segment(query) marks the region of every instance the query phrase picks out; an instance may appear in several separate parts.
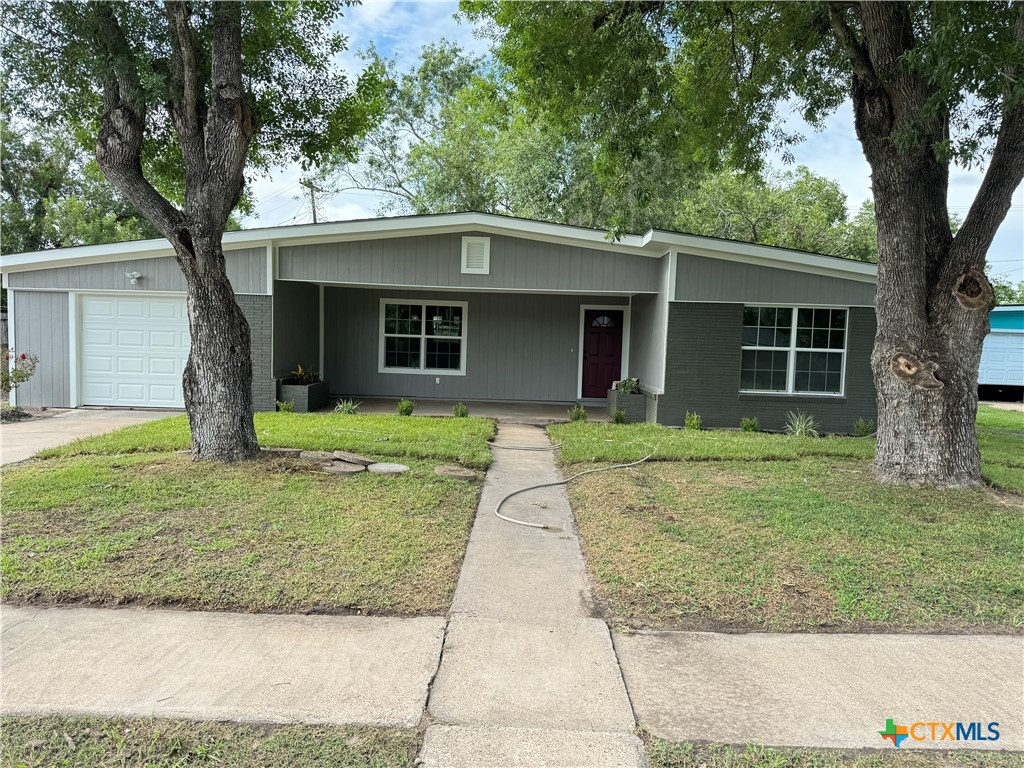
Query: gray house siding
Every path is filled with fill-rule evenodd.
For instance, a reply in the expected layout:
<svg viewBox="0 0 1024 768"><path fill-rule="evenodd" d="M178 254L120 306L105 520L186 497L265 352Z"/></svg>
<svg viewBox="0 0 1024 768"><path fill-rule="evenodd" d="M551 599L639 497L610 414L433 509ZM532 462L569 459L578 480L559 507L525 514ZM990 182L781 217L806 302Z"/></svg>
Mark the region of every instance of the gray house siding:
<svg viewBox="0 0 1024 768"><path fill-rule="evenodd" d="M789 269L769 267L678 253L674 300L682 301L713 302L743 302L750 303L873 306L875 283L814 274Z"/></svg>
<svg viewBox="0 0 1024 768"><path fill-rule="evenodd" d="M707 303L672 303L670 307L666 370L666 390L657 403L658 418L663 425L682 426L687 411L699 412L705 427L737 428L741 417L758 416L762 429L779 430L784 427L786 411L801 410L813 414L826 432L850 433L856 418L876 419L876 404L870 361L875 331L874 309L851 307L848 327L845 397L741 394L739 390L743 304Z"/></svg>
<svg viewBox="0 0 1024 768"><path fill-rule="evenodd" d="M184 278L173 256L92 264L73 267L62 267L10 273L9 285L14 288L54 289L61 290L107 290L184 292L186 288ZM227 251L225 255L229 279L235 292L241 294L266 294L267 288L266 248L250 248ZM142 276L133 287L126 273L139 272Z"/></svg>
<svg viewBox="0 0 1024 768"><path fill-rule="evenodd" d="M273 323L272 296L236 295L236 299L250 326L253 379L252 387L253 397L253 407L255 411L276 411L276 383L272 373Z"/></svg>
<svg viewBox="0 0 1024 768"><path fill-rule="evenodd" d="M319 341L320 327L319 286L307 283L275 281L273 301L275 330L274 337L274 362L273 377L285 378L300 364L307 368L312 365L319 368Z"/></svg>
<svg viewBox="0 0 1024 768"><path fill-rule="evenodd" d="M369 285L450 288L484 288L510 290L554 290L572 292L657 292L662 259L483 233L460 233L297 246L280 246L278 253L278 275L283 279ZM461 244L463 235L490 237L490 274L461 274Z"/></svg>
<svg viewBox="0 0 1024 768"><path fill-rule="evenodd" d="M9 308L14 316L14 336L10 341L14 351L34 354L40 359L35 375L16 389L15 399L18 406L41 407L70 407L69 299L67 293L35 292L12 292L14 306Z"/></svg>
<svg viewBox="0 0 1024 768"><path fill-rule="evenodd" d="M325 290L325 378L331 382L331 392L338 395L489 400L568 402L577 399L580 378L579 365L580 311L581 304L605 304L625 307L629 300L623 297L416 291L400 291L392 289L329 288ZM380 302L382 298L468 302L465 330L466 375L379 373Z"/></svg>

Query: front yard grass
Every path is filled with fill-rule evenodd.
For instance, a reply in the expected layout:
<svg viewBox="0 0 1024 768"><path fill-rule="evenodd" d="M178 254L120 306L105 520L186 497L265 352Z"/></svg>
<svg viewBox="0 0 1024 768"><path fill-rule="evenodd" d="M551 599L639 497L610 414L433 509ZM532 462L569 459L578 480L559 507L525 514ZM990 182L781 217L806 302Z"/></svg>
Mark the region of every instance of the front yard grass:
<svg viewBox="0 0 1024 768"><path fill-rule="evenodd" d="M365 454L370 457L426 458L445 459L478 468L486 468L490 462L489 441L495 433L494 421L480 418L439 418L374 414L360 415L328 414L302 414L275 412L255 414L255 427L260 446L295 447L310 450L345 450ZM42 458L86 454L118 454L149 451L166 452L187 449L191 443L187 417L179 416L125 428L107 434L85 438L39 453Z"/></svg>
<svg viewBox="0 0 1024 768"><path fill-rule="evenodd" d="M751 745L739 747L715 744L674 743L648 738L649 757L652 768L1009 768L1020 765L1020 756L1014 753L968 750L899 750L872 752L848 752L833 750L774 748Z"/></svg>
<svg viewBox="0 0 1024 768"><path fill-rule="evenodd" d="M2 496L4 536L1 595L10 604L68 603L165 605L207 610L347 612L437 614L448 609L464 553L480 486L435 476L436 461L406 460L412 471L391 478L367 473L341 478L323 473L317 464L294 459L266 458L230 465L191 462L186 455L154 451L122 454L73 455L30 463L4 473ZM125 436L114 436L105 444L124 444Z"/></svg>
<svg viewBox="0 0 1024 768"><path fill-rule="evenodd" d="M799 439L776 435L668 430L650 426L580 424L551 426L552 439L561 444L566 475L590 467L635 460L653 452L659 459L632 469L588 476L572 483L570 492L589 569L614 620L633 627L794 631L1020 631L1024 624L1024 583L1020 564L1024 533L1024 496L988 488L946 491L883 486L870 475L870 438ZM979 419L986 474L1000 474L1003 487L1024 488L1024 415L1002 412Z"/></svg>
<svg viewBox="0 0 1024 768"><path fill-rule="evenodd" d="M328 768L400 768L413 766L420 739L417 731L353 726L256 725L168 720L106 718L82 716L49 716L45 717L4 717L0 723L0 765L23 768L123 768L127 766L146 766L150 768L177 768L195 765L215 765L224 768Z"/></svg>

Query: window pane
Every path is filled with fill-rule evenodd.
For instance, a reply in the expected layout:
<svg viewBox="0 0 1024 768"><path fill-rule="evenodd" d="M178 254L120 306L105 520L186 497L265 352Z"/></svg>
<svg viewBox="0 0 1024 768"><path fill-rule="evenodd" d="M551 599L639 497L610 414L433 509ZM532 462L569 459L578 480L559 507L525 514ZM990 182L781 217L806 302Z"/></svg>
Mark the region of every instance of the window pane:
<svg viewBox="0 0 1024 768"><path fill-rule="evenodd" d="M425 316L427 320L426 336L449 336L460 337L462 333L462 319L463 308L459 306L427 305L425 309Z"/></svg>
<svg viewBox="0 0 1024 768"><path fill-rule="evenodd" d="M797 352L796 363L795 390L799 392L836 393L840 392L840 384L842 361L842 353L814 351L816 352Z"/></svg>
<svg viewBox="0 0 1024 768"><path fill-rule="evenodd" d="M779 308L777 311L776 326L787 331L791 328L792 320L792 308Z"/></svg>
<svg viewBox="0 0 1024 768"><path fill-rule="evenodd" d="M420 313L421 305L397 304L385 304L385 334L417 335L421 333Z"/></svg>
<svg viewBox="0 0 1024 768"><path fill-rule="evenodd" d="M775 346L782 347L787 347L790 345L791 333L790 329L786 328L787 329L777 329L775 336Z"/></svg>
<svg viewBox="0 0 1024 768"><path fill-rule="evenodd" d="M770 347L775 346L775 331L773 327L766 328L762 327L759 331L758 338L758 344L761 346L765 346Z"/></svg>
<svg viewBox="0 0 1024 768"><path fill-rule="evenodd" d="M813 323L815 328L828 328L830 324L830 315L831 311L827 309L816 309L813 311L814 321Z"/></svg>
<svg viewBox="0 0 1024 768"><path fill-rule="evenodd" d="M827 349L829 346L829 331L823 329L815 328L812 332L812 342L811 346L816 349L821 348Z"/></svg>
<svg viewBox="0 0 1024 768"><path fill-rule="evenodd" d="M844 345L844 330L831 330L829 334L830 341L829 346L833 349L842 349Z"/></svg>
<svg viewBox="0 0 1024 768"><path fill-rule="evenodd" d="M798 327L811 327L813 324L813 310L802 308L798 310Z"/></svg>
<svg viewBox="0 0 1024 768"><path fill-rule="evenodd" d="M395 337L385 337L385 367L394 368L420 368L420 338Z"/></svg>
<svg viewBox="0 0 1024 768"><path fill-rule="evenodd" d="M796 347L811 347L812 332L810 328L798 328L796 336Z"/></svg>
<svg viewBox="0 0 1024 768"><path fill-rule="evenodd" d="M841 329L845 328L846 316L846 310L838 309L833 309L831 312L831 327L834 329Z"/></svg>
<svg viewBox="0 0 1024 768"><path fill-rule="evenodd" d="M776 312L775 308L765 307L760 308L759 324L763 326L774 326L775 322Z"/></svg>
<svg viewBox="0 0 1024 768"><path fill-rule="evenodd" d="M744 326L742 334L742 344L746 346L756 346L758 341L758 329L755 325L754 327Z"/></svg>
<svg viewBox="0 0 1024 768"><path fill-rule="evenodd" d="M754 307L745 307L743 314L743 325L748 326L755 326L758 324L759 312L758 308Z"/></svg>
<svg viewBox="0 0 1024 768"><path fill-rule="evenodd" d="M461 341L453 339L439 339L427 338L426 343L426 368L430 369L451 370L459 370L461 358Z"/></svg>
<svg viewBox="0 0 1024 768"><path fill-rule="evenodd" d="M765 350L744 350L741 354L741 389L748 389L774 391L785 391L787 374L788 353Z"/></svg>

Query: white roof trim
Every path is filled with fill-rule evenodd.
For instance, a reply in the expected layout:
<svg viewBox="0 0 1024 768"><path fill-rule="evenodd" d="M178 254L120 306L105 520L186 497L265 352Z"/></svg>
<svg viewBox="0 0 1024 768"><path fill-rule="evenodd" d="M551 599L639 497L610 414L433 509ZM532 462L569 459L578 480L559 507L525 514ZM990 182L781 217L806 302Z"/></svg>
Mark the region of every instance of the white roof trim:
<svg viewBox="0 0 1024 768"><path fill-rule="evenodd" d="M653 229L643 235L627 234L615 241L608 240L604 231L477 212L459 213L383 218L281 227L259 228L226 232L223 239L224 249L273 246L277 247L470 231L528 238L574 246L660 258L673 248L712 258L722 258L873 282L876 276L876 265L850 260L775 247ZM0 257L0 272L7 273L37 269L173 255L173 250L163 238L12 254Z"/></svg>

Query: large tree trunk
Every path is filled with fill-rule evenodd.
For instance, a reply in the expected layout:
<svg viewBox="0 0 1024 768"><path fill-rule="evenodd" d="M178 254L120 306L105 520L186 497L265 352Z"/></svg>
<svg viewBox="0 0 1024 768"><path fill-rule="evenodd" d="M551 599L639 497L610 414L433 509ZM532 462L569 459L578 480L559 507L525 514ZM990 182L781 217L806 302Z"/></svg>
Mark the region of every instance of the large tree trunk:
<svg viewBox="0 0 1024 768"><path fill-rule="evenodd" d="M235 461L251 457L259 450L253 422L251 345L249 324L237 303L226 274L224 256L218 239L195 242L195 261L206 266L205 274L199 277L191 266L184 268L188 290L187 299L191 347L183 378L184 398L192 435L191 455L194 460Z"/></svg>
<svg viewBox="0 0 1024 768"><path fill-rule="evenodd" d="M977 406L977 376L983 340L989 329L988 314L994 303L993 289L984 275L986 238L955 239L947 216L948 160L936 156L937 148L949 135L949 115L931 112L925 107L933 92L925 78L906 66L904 55L915 46L908 7L898 3L865 3L860 6L863 42L859 42L835 13L832 20L841 41L847 46L854 72L852 90L857 134L871 168L878 232L879 260L876 296L877 331L872 361L878 408L875 474L883 482L961 487L981 483L980 458L975 425Z"/></svg>

